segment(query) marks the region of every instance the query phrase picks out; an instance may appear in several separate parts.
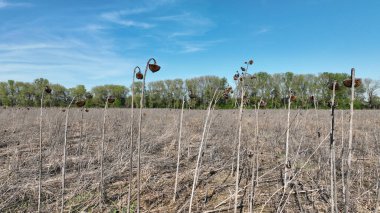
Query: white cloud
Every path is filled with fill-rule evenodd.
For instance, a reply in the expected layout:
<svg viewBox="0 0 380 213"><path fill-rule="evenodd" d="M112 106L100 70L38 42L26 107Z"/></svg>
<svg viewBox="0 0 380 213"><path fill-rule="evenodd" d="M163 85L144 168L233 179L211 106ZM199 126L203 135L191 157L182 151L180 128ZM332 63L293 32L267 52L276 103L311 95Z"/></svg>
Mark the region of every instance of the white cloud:
<svg viewBox="0 0 380 213"><path fill-rule="evenodd" d="M83 29L90 32L96 32L101 31L106 29L108 28L102 25L96 24L89 24L87 25L83 28Z"/></svg>
<svg viewBox="0 0 380 213"><path fill-rule="evenodd" d="M205 26L210 27L214 25L214 23L208 18L202 16L196 15L191 14L191 13L186 12L181 14L176 15L172 15L156 17L153 19L160 21L165 21L176 22L180 23L184 25L201 26Z"/></svg>
<svg viewBox="0 0 380 213"><path fill-rule="evenodd" d="M0 0L0 9L8 7L27 7L32 5L29 3L11 3L4 0Z"/></svg>
<svg viewBox="0 0 380 213"><path fill-rule="evenodd" d="M256 35L268 33L268 32L272 31L272 28L270 27L262 27L255 32Z"/></svg>
<svg viewBox="0 0 380 213"><path fill-rule="evenodd" d="M186 41L178 42L178 43L181 48L180 54L181 53L193 53L207 50L207 48L216 44L224 42L224 40L211 40L209 41L200 41L192 42Z"/></svg>
<svg viewBox="0 0 380 213"><path fill-rule="evenodd" d="M21 81L31 81L36 78L43 77L48 79L53 82L57 82L69 86L73 86L84 83L88 86L93 86L97 84L102 84L106 80L118 79L118 83L125 75L125 70L132 69L132 64L135 64L134 60L128 60L108 50L102 46L83 43L80 45L74 40L67 40L63 41L51 41L47 43L30 43L21 45L19 44L0 44L0 48L5 47L0 53L0 81L4 81L10 79Z"/></svg>
<svg viewBox="0 0 380 213"><path fill-rule="evenodd" d="M30 44L0 44L0 52L5 51L12 51L23 50L27 50L32 49L30 50L41 49L55 49L64 48L64 46L59 44L38 43L31 43L33 44L28 43Z"/></svg>
<svg viewBox="0 0 380 213"><path fill-rule="evenodd" d="M197 34L196 32L192 31L187 31L183 32L175 32L171 33L168 37L170 38L181 37L192 36Z"/></svg>
<svg viewBox="0 0 380 213"><path fill-rule="evenodd" d="M163 0L156 2L150 2L144 7L123 10L111 11L100 14L101 19L109 22L128 27L136 27L145 29L152 28L154 29L149 30L149 35L144 35L146 41L153 41L157 44L163 43L158 47L161 51L175 53L192 53L206 50L214 43L206 41L194 41L194 37L199 37L205 34L213 28L215 24L210 18L201 15L189 12L185 12L165 15L150 15L153 14L160 14L159 9L168 4L172 4L177 0ZM139 21L135 21L136 18L139 18Z"/></svg>
<svg viewBox="0 0 380 213"><path fill-rule="evenodd" d="M108 12L109 13L103 13L106 14L110 14L118 16L123 16L134 15L138 14L145 13L151 10L150 8L137 8L133 9L123 10Z"/></svg>
<svg viewBox="0 0 380 213"><path fill-rule="evenodd" d="M186 45L182 48L184 49L180 52L185 53L192 53L201 51L205 50L205 49L196 45Z"/></svg>
<svg viewBox="0 0 380 213"><path fill-rule="evenodd" d="M0 0L0 8L4 8L8 6L8 3L3 0Z"/></svg>
<svg viewBox="0 0 380 213"><path fill-rule="evenodd" d="M128 19L123 19L123 16L134 14L137 14L142 13L147 11L143 9L134 9L136 10L131 10L117 11L109 12L101 14L101 16L104 20L112 22L118 24L128 27L135 27L147 29L155 26L152 24L147 23L143 22L139 22Z"/></svg>
<svg viewBox="0 0 380 213"><path fill-rule="evenodd" d="M45 18L29 23L18 23L18 27L4 26L0 31L0 81L11 79L19 81L31 81L36 78L42 77L69 87L84 83L87 87L108 83L119 83L126 84L130 83L129 72L139 61L139 57L145 58L147 54L143 47L147 47L160 50L164 48L172 54L189 54L207 50L220 41L206 41L202 38L195 42L193 37L202 35L210 29L214 24L211 20L203 16L186 13L171 16L151 17L161 8L167 4L175 2L173 0L160 0L159 2L151 3L148 7L133 9L112 11L100 14L93 14L98 18L90 19L81 19L63 24L58 22L56 26L44 25ZM133 27L145 29L154 28L140 37L126 35L114 36L112 31L106 31L118 26ZM0 0L0 6L7 7L9 2Z"/></svg>
<svg viewBox="0 0 380 213"><path fill-rule="evenodd" d="M159 16L151 18L161 25L170 25L171 29L166 29L161 31L161 36L168 40L168 43L175 44L168 47L164 50L167 52L178 53L193 53L207 50L216 43L223 42L220 40L209 41L205 40L200 40L203 36L215 26L215 23L210 19L206 17L188 12L183 12L183 13L171 15ZM201 38L194 40L195 37Z"/></svg>

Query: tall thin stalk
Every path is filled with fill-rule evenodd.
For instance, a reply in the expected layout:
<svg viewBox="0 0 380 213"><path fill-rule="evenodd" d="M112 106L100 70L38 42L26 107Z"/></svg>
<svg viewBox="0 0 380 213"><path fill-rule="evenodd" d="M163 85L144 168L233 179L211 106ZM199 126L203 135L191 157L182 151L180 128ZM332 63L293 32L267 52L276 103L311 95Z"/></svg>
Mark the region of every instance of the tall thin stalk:
<svg viewBox="0 0 380 213"><path fill-rule="evenodd" d="M84 127L84 114L83 110L84 112L83 106L80 110L81 114L80 127L80 135L79 139L77 155L78 157L81 156L82 152L82 142ZM81 179L81 172L82 162L79 162L78 165L78 172L79 182Z"/></svg>
<svg viewBox="0 0 380 213"><path fill-rule="evenodd" d="M140 163L141 155L140 151L141 143L141 139L142 119L142 110L144 106L145 85L145 84L147 73L147 71L151 64L150 63L152 60L154 64L152 64L158 67L158 68L159 69L154 72L158 71L161 68L157 65L156 65L156 61L154 58L150 58L147 62L143 77L142 89L140 103L139 117L138 126L138 136L137 151L138 151L137 176L138 180L137 185L138 190L137 199L137 213L140 213L140 203L141 183L141 161Z"/></svg>
<svg viewBox="0 0 380 213"><path fill-rule="evenodd" d="M290 88L289 90L288 107L287 123L286 134L285 152L285 156L284 173L284 195L285 193L287 188L288 180L288 163L289 145L290 125L290 117L291 101L292 93Z"/></svg>
<svg viewBox="0 0 380 213"><path fill-rule="evenodd" d="M255 157L256 157L257 154L256 149L258 147L254 146L254 154L252 162L251 183L251 189L249 197L249 212L252 213L253 211L254 199L253 194L254 196L255 180L255 176L258 176L256 175L255 174L255 163L257 164L259 162L255 162ZM257 126L258 122L257 118L258 112L258 106L255 105L254 108L255 108L256 120L256 137L255 135L256 141L256 145L257 143L257 130L258 130Z"/></svg>
<svg viewBox="0 0 380 213"><path fill-rule="evenodd" d="M317 108L318 110L318 102L317 98L316 93L314 93L313 98L314 111L315 111L316 118L317 132L319 138L321 134L320 130L319 119Z"/></svg>
<svg viewBox="0 0 380 213"><path fill-rule="evenodd" d="M350 111L350 115L349 134L348 155L347 162L347 167L346 192L346 196L345 211L346 213L351 212L351 208L348 206L351 205L350 198L351 178L351 173L352 165L351 167L352 155L352 150L353 130L353 120L354 110L355 90L355 70L353 67L351 70L351 94Z"/></svg>
<svg viewBox="0 0 380 213"><path fill-rule="evenodd" d="M84 112L82 111L84 111L83 107L80 109L81 113L80 128L80 135L78 147L78 156L81 155L82 140L83 134L84 117ZM80 171L80 166L79 169Z"/></svg>
<svg viewBox="0 0 380 213"><path fill-rule="evenodd" d="M214 118L212 114L214 112L217 101L218 103L219 97L218 95L217 97L215 97L213 106L212 107L210 115L210 121L208 122L208 126L206 131L203 147L205 148L202 151L202 155L203 157L206 150L207 146L207 141L210 130L213 122L213 118L215 119L215 115ZM198 171L197 177L199 177L199 175L201 172L202 167L201 166L203 162L202 163L203 158L201 158L199 163L200 167Z"/></svg>
<svg viewBox="0 0 380 213"><path fill-rule="evenodd" d="M41 212L41 187L42 169L42 125L43 107L43 103L44 95L45 91L43 90L41 97L40 117L39 122L39 159L39 169L38 186L38 212Z"/></svg>
<svg viewBox="0 0 380 213"><path fill-rule="evenodd" d="M335 164L335 152L334 133L334 124L335 118L334 114L335 104L335 99L336 81L334 81L333 84L333 89L331 101L331 123L330 142L330 193L331 207L330 212L333 213L335 212L336 200L335 201L336 196L335 179L336 181Z"/></svg>
<svg viewBox="0 0 380 213"><path fill-rule="evenodd" d="M213 104L218 89L216 89L212 98L209 104L207 113L204 125L201 141L199 148L199 151L197 159L196 166L194 173L194 177L193 182L191 195L190 200L189 209L189 213L191 213L192 209L192 205L195 189L197 183L198 177L197 177L199 173L198 172L202 155L205 138L208 122L211 112L212 106L212 102Z"/></svg>
<svg viewBox="0 0 380 213"><path fill-rule="evenodd" d="M179 131L178 146L177 163L176 173L175 180L174 192L173 201L174 202L176 201L177 193L178 176L179 172L180 159L181 153L181 142L182 132L183 116L185 100L185 98L183 95L182 104L180 119L180 124Z"/></svg>
<svg viewBox="0 0 380 213"><path fill-rule="evenodd" d="M235 183L235 196L234 213L237 213L238 201L239 182L239 178L240 160L240 153L242 129L242 118L244 102L244 94L245 92L244 87L242 87L241 92L241 97L238 121L239 125L238 136L237 158L236 169L236 173L235 178L236 176Z"/></svg>
<svg viewBox="0 0 380 213"><path fill-rule="evenodd" d="M65 184L65 180L66 162L66 156L67 140L67 136L68 122L69 110L75 98L74 96L71 101L68 107L67 108L66 112L65 125L64 139L63 152L63 158L62 175L62 183L61 200L61 213L63 213L64 209L65 205L64 207L65 199L64 201Z"/></svg>
<svg viewBox="0 0 380 213"><path fill-rule="evenodd" d="M341 148L341 171L342 189L342 197L344 205L345 203L345 198L346 194L345 181L344 162L345 164L344 152L345 148L344 147L344 112L345 111L341 110Z"/></svg>
<svg viewBox="0 0 380 213"><path fill-rule="evenodd" d="M255 119L256 119L256 130L255 135L256 133L255 140L256 140L255 144L255 148L254 152L256 156L256 183L255 187L258 187L259 168L259 165L258 154L260 150L259 149L259 116L260 104L259 104L258 103L257 107ZM260 101L261 104L262 99L262 97Z"/></svg>
<svg viewBox="0 0 380 213"><path fill-rule="evenodd" d="M245 89L245 81L247 77L249 77L248 71L249 65L253 65L253 60L249 60L249 62L245 62L247 68L241 67L242 72L242 76L239 79L241 83L241 88L240 92L241 100L238 118L238 137L237 152L236 171L235 188L235 192L234 213L237 213L238 203L239 184L239 180L240 160L240 150L241 146L242 126L242 117L244 105ZM251 76L251 78L256 78L253 76Z"/></svg>
<svg viewBox="0 0 380 213"><path fill-rule="evenodd" d="M140 71L140 67L136 66L133 72L132 80L131 93L131 112L130 131L130 145L129 168L129 178L128 194L127 209L127 213L131 212L130 211L132 187L133 167L133 137L134 115L134 81L137 69L138 70Z"/></svg>
<svg viewBox="0 0 380 213"><path fill-rule="evenodd" d="M256 113L255 119L256 125L255 132L255 136L254 153L252 165L252 170L251 185L250 202L249 207L249 212L253 212L253 211L255 192L256 187L258 187L259 169L259 161L258 157L259 149L259 118L258 120L260 105L262 99L261 97L259 104L258 102L257 107L255 104L255 115ZM255 174L256 172L256 176Z"/></svg>
<svg viewBox="0 0 380 213"><path fill-rule="evenodd" d="M142 85L142 90L140 102L139 118L138 125L138 139L137 150L138 154L137 173L137 180L138 178L137 185L138 190L137 199L137 213L141 212L140 211L140 204L141 178L141 174L140 176L141 171L140 164L141 164L140 160L141 156L140 150L141 144L141 136L142 118L142 111L144 103L144 99L145 83L147 67L144 74L144 79Z"/></svg>
<svg viewBox="0 0 380 213"><path fill-rule="evenodd" d="M242 76L240 77L241 87L240 96L241 96L239 112L238 117L238 134L237 155L236 168L235 189L235 194L234 213L237 213L238 203L239 182L240 159L241 138L242 132L242 117L244 105L245 87L245 81L248 76L248 71L249 65L253 65L253 60L248 61L250 62L245 62L246 66L246 68L241 67L242 72Z"/></svg>
<svg viewBox="0 0 380 213"><path fill-rule="evenodd" d="M104 181L104 160L104 146L105 140L106 114L108 106L108 96L105 104L103 116L102 131L101 150L100 162L101 166L100 171L101 175L100 180L100 201L101 209L105 200L105 196Z"/></svg>

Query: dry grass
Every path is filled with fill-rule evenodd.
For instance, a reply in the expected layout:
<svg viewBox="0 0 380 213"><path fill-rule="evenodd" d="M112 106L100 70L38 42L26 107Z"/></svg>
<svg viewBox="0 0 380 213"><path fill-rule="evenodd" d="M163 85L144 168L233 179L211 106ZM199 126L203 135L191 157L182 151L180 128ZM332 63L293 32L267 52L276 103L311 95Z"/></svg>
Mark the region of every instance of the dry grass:
<svg viewBox="0 0 380 213"><path fill-rule="evenodd" d="M176 170L179 110L159 109L144 109L145 119L142 127L143 135L141 147L141 204L142 212L175 212L188 210L196 158L206 111L198 110L185 110L183 120L181 162L179 172L176 202L172 202ZM0 110L0 212L31 212L37 210L38 184L38 169L37 165L39 141L39 108L25 109L9 108ZM99 203L99 190L100 148L102 132L102 109L92 109L84 115L84 124L82 142L80 142L81 114L80 109L72 109L68 129L66 176L66 211L87 211L100 212ZM209 133L192 208L194 213L220 209L225 211L233 209L235 186L235 176L231 176L231 165L236 159L233 155L237 124L237 110L218 110L213 112L214 120ZM353 149L351 198L357 212L366 212L374 210L376 203L377 166L379 155L379 140L380 115L379 111L356 111L353 135ZM107 199L103 207L110 211L115 210L126 211L128 193L130 116L128 109L109 109L106 126L104 166L105 184ZM255 191L255 212L260 211L262 206L275 191L282 187L282 178L281 173L285 156L284 147L286 132L287 112L283 110L259 110L259 133L257 153L259 161L259 183ZM311 158L309 162L289 185L288 200L284 208L289 212L299 212L300 205L305 212L328 212L330 207L329 200L330 169L329 160L329 144L326 140ZM62 153L65 114L61 109L47 108L43 118L43 140L42 212L60 211L60 204ZM330 111L318 111L318 121L322 137L318 138L318 128L314 110L292 110L291 117L289 156L293 173L297 173L330 130ZM244 212L248 211L248 198L251 180L251 160L247 154L254 152L256 122L254 110L244 110L243 117L239 199ZM337 200L339 212L343 210L341 186L341 142L337 139ZM274 195L262 212L272 212L279 207L282 192ZM133 168L134 177L132 185L132 209L136 204L136 181L136 164ZM348 140L349 115L346 110L344 119L345 145ZM341 127L339 121L336 125L336 138L341 138ZM190 155L187 159L187 151L190 146ZM138 158L135 151L134 162ZM82 151L78 152L81 143ZM137 125L133 131L137 132Z"/></svg>

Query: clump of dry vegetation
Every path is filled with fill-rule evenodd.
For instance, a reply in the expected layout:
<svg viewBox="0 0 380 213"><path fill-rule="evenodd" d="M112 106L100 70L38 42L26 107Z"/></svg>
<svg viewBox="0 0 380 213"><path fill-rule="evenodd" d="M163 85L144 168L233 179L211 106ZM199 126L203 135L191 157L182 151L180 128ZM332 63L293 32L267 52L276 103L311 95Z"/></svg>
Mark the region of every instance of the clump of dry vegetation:
<svg viewBox="0 0 380 213"><path fill-rule="evenodd" d="M340 87L336 80L326 86L332 90L330 105L332 112L318 110L315 95L308 99L315 105L313 110L297 109L297 97L290 84L285 99L285 110L262 110L267 104L262 97L254 104L254 110L245 108L249 103L248 79L258 79L255 75L247 73L249 66L254 64L252 59L233 76L236 84L235 103L239 110L217 110L217 101L228 99L233 92L232 87L216 88L206 110L185 110L185 104L191 107L193 99L197 98L192 89L188 91L189 100L183 96L181 110L163 109L144 109L145 82L148 69L154 73L161 69L153 58L147 61L144 75L138 66L133 70L133 84L135 78L142 81L138 120L135 127L134 104L130 110L109 108L117 99L109 92L104 98L104 109L83 110L87 99L93 98L91 93L72 98L66 109L50 108L44 110L44 95L53 92L47 85L42 92L39 117L36 109L4 108L0 111L0 117L4 122L0 124L1 139L0 144L0 211L35 211L39 212L62 211L77 212L81 211L102 212L106 211L125 212L221 212L225 211L244 212L343 212L355 212L378 211L380 196L379 177L380 157L378 153L379 147L378 114L374 111L360 111L354 116L355 87L361 86L361 79L355 79L355 69L351 69L351 78L344 81L343 85L351 89L351 99L349 115L342 110L340 126L335 124L336 92ZM74 103L80 108L69 115L70 106ZM339 127L341 142L340 147L336 142ZM136 131L138 136L135 149L133 136ZM134 95L134 87L132 87L132 104Z"/></svg>
<svg viewBox="0 0 380 213"><path fill-rule="evenodd" d="M331 127L331 111L317 111L319 127L315 119L315 110L290 110L289 130L288 190L283 193L283 172L287 126L287 110L258 110L244 109L242 118L241 147L241 157L239 171L231 172L231 166L237 162L233 152L236 148L236 110L214 110L210 119L212 123L204 139L205 143L192 205L192 212L215 212L232 211L234 207L236 174L239 174L238 208L245 212L250 209L255 212L269 212L285 210L292 212L329 212L331 208L330 181L331 177L329 136ZM143 109L144 121L141 128L145 138L141 142L141 202L140 207L142 212L188 212L195 168L207 110L184 110L180 152L178 152L178 141L180 110L160 109ZM33 108L28 109L7 108L0 111L0 212L31 212L37 210L38 198L39 120L39 109ZM81 120L81 110L71 110L67 128L67 153L65 185L65 211L77 212L82 211L100 212L99 182L103 119L102 109L91 109ZM380 115L377 111L356 111L352 131L351 183L349 188L352 208L357 212L366 212L375 210L378 200L379 137ZM129 110L109 108L107 112L107 122L105 126L104 149L104 189L107 195L103 205L103 211L126 211L127 205L130 168L129 162L130 150L121 149L130 138L130 131L138 132L137 125L130 129L130 120L124 119L132 116ZM66 113L57 108L44 109L42 120L42 167L41 212L58 212L61 207L61 179ZM344 210L344 197L342 193L342 165L347 163L349 131L349 111L342 111L343 120L336 123L334 135L345 143L335 143L336 154L336 201L339 213ZM130 209L136 211L137 177L133 176ZM178 174L177 198L173 202L178 153L181 153ZM253 194L254 205L250 208L250 191L252 183L256 185ZM258 168L252 169L253 155L257 155ZM136 151L132 153L133 162L137 162ZM83 124L82 141L80 141L80 129ZM134 174L138 172L135 164L132 169ZM80 143L82 152L78 152ZM322 136L318 138L318 130Z"/></svg>

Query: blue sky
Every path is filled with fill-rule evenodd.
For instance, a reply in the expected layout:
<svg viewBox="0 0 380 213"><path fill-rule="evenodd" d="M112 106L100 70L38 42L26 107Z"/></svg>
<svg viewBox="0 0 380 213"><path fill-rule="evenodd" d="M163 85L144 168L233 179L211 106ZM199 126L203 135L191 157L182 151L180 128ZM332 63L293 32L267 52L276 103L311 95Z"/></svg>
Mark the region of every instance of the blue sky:
<svg viewBox="0 0 380 213"><path fill-rule="evenodd" d="M19 81L31 81L39 77L48 78L51 82L63 84L68 87L83 84L90 88L95 85L110 84L130 85L133 68L138 65L144 67L147 59L154 56L163 69L155 74L149 73L148 81L166 79L187 78L205 75L214 75L231 78L232 74L247 60L252 58L256 61L252 71L265 71L269 73L275 73L291 71L295 73L345 72L349 73L351 67L355 67L359 77L369 77L380 80L380 0L374 0L246 0L242 1L212 0L64 0L0 0L0 81L11 79Z"/></svg>

